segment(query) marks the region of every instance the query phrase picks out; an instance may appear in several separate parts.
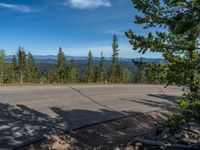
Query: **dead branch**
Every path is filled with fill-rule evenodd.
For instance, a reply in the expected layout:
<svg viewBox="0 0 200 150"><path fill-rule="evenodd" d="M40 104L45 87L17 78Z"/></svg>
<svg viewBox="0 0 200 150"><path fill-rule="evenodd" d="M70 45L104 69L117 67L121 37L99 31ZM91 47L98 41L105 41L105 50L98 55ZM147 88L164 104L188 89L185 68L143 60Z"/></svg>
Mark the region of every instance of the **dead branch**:
<svg viewBox="0 0 200 150"><path fill-rule="evenodd" d="M193 144L188 145L178 144L172 144L168 142L160 141L153 141L138 137L134 138L133 139L131 142L132 144L135 143L141 143L145 145L153 146L157 146L167 149L175 149L188 150L192 150L199 149L200 147L200 142Z"/></svg>

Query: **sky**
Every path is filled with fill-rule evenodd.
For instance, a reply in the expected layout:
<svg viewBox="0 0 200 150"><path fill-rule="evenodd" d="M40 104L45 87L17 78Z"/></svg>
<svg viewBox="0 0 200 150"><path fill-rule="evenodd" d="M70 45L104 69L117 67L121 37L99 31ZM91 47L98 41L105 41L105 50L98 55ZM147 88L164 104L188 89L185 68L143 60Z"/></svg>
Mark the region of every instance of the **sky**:
<svg viewBox="0 0 200 150"><path fill-rule="evenodd" d="M147 57L152 58L160 58L162 54L154 53L147 53L142 55L132 50L132 48L125 36L124 32L130 29L139 34L145 35L149 32L143 29L141 25L134 24L134 16L140 13L133 7L131 0L0 0L0 49L5 49L7 55L13 55L19 46L23 46L26 51L30 51L35 55L56 55L60 46L67 56L87 56L89 50L92 50L94 56L99 57L102 50L105 57L111 57L112 53L112 37L114 33L118 36L120 52L119 53L120 57L127 58Z"/></svg>

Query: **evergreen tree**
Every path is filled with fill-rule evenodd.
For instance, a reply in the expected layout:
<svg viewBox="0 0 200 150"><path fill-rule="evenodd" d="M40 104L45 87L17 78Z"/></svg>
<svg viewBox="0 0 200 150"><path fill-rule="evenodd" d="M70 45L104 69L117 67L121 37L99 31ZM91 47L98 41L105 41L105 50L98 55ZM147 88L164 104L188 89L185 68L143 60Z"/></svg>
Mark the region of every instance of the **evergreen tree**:
<svg viewBox="0 0 200 150"><path fill-rule="evenodd" d="M168 32L158 31L154 34L150 32L147 37L142 35L137 35L131 30L126 33L131 45L133 45L133 49L138 51L144 53L149 50L152 52L161 52L165 58L168 63L168 83L175 83L180 85L184 85L188 86L191 92L197 92L199 83L200 82L198 79L199 73L198 73L200 61L199 47L200 27L200 17L199 13L200 9L200 4L199 0L195 0L175 1L167 0L163 1L159 0L132 0L134 7L144 14L140 16L136 16L135 23L139 24L143 24L147 29L149 28L158 26L163 27L167 27Z"/></svg>
<svg viewBox="0 0 200 150"><path fill-rule="evenodd" d="M131 76L131 72L127 69L129 68L124 67L120 68L122 69L121 72L121 82L124 83L130 83Z"/></svg>
<svg viewBox="0 0 200 150"><path fill-rule="evenodd" d="M87 66L84 79L86 81L84 82L90 83L94 81L94 67L93 56L91 51L89 51L88 55L88 59Z"/></svg>
<svg viewBox="0 0 200 150"><path fill-rule="evenodd" d="M34 83L34 82L38 81L38 73L36 65L32 54L29 52L28 55L26 67L26 81L30 83Z"/></svg>
<svg viewBox="0 0 200 150"><path fill-rule="evenodd" d="M4 83L3 82L4 70L5 70L4 66L5 68L5 50L0 50L0 84Z"/></svg>
<svg viewBox="0 0 200 150"><path fill-rule="evenodd" d="M152 63L150 64L146 64L145 67L146 75L145 73L146 78L146 82L148 83L155 84L162 83L161 80L162 76L162 72L163 73L161 68L161 64L158 64Z"/></svg>
<svg viewBox="0 0 200 150"><path fill-rule="evenodd" d="M106 70L105 66L104 62L105 64L104 60L105 61L103 56L103 52L101 52L101 56L99 64L99 82L101 83L105 82L106 76Z"/></svg>
<svg viewBox="0 0 200 150"><path fill-rule="evenodd" d="M58 78L57 81L61 83L66 82L67 75L66 70L65 60L65 56L64 52L63 52L61 47L60 47L58 52L57 59L57 66L56 64L58 76L56 77Z"/></svg>
<svg viewBox="0 0 200 150"><path fill-rule="evenodd" d="M97 83L99 82L100 78L100 72L98 66L95 66L94 69L94 82Z"/></svg>
<svg viewBox="0 0 200 150"><path fill-rule="evenodd" d="M75 64L73 58L70 62L69 67L69 73L68 78L69 82L72 82L73 83L78 81L78 72Z"/></svg>
<svg viewBox="0 0 200 150"><path fill-rule="evenodd" d="M49 70L47 73L47 79L48 83L56 83L58 79L57 74L57 69L56 68Z"/></svg>
<svg viewBox="0 0 200 150"><path fill-rule="evenodd" d="M18 60L17 65L19 70L20 76L20 83L22 84L24 80L24 75L26 64L26 53L24 49L22 48L24 47L20 47L18 48L17 57L18 57L17 60Z"/></svg>
<svg viewBox="0 0 200 150"><path fill-rule="evenodd" d="M113 49L112 61L111 63L109 75L109 80L111 83L115 83L119 81L118 80L120 77L119 78L118 73L120 68L119 67L119 57L118 59L119 51L118 40L116 34L114 34L113 37L112 49Z"/></svg>
<svg viewBox="0 0 200 150"><path fill-rule="evenodd" d="M64 52L63 52L61 47L60 47L58 52L57 59L57 66L59 70L61 70L65 68L65 56Z"/></svg>
<svg viewBox="0 0 200 150"><path fill-rule="evenodd" d="M11 70L12 74L12 83L15 83L17 78L18 70L17 60L16 55L13 55L13 58L11 64L12 68L11 66L12 70L11 68L12 72Z"/></svg>
<svg viewBox="0 0 200 150"><path fill-rule="evenodd" d="M152 52L161 52L165 58L168 63L166 71L167 71L167 84L171 84L174 83L178 85L182 85L188 87L190 91L189 93L185 94L183 99L178 102L180 108L184 110L181 117L180 115L172 121L176 122L176 125L182 124L186 124L188 122L199 122L200 114L200 72L199 74L200 66L200 51L200 39L200 0L163 0L165 1L157 0L132 0L135 8L141 12L141 16L136 16L136 23L145 25L145 28L149 28L158 26L162 27L163 25L168 31L166 32L158 31L154 34L150 32L147 36L137 35L131 30L126 33L131 45L133 45L133 49L143 53L150 50Z"/></svg>
<svg viewBox="0 0 200 150"><path fill-rule="evenodd" d="M123 68L121 64L121 62L119 62L116 67L116 76L115 74L116 78L115 76L116 80L115 78L115 83L119 83L124 82L122 80L123 72Z"/></svg>
<svg viewBox="0 0 200 150"><path fill-rule="evenodd" d="M134 65L137 67L135 78L135 82L138 83L145 83L146 81L145 71L145 67L146 63L144 62L143 61L141 57L140 60L141 61L137 61L133 60Z"/></svg>
<svg viewBox="0 0 200 150"><path fill-rule="evenodd" d="M5 84L12 83L12 67L10 63L5 63L4 67L4 71L3 82Z"/></svg>

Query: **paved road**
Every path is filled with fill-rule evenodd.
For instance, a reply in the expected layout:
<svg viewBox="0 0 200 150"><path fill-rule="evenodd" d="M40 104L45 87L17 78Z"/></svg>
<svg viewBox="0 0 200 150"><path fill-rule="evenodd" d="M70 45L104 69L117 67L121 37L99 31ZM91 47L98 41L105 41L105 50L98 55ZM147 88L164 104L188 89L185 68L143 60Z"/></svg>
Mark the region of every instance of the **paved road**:
<svg viewBox="0 0 200 150"><path fill-rule="evenodd" d="M183 93L181 88L171 86L165 89L163 86L143 85L133 85L73 85L69 86L65 85L45 86L4 86L0 87L0 149L8 148L12 148L40 138L49 134L63 132L63 131L89 124L115 118L134 113L152 111L174 106L173 101Z"/></svg>

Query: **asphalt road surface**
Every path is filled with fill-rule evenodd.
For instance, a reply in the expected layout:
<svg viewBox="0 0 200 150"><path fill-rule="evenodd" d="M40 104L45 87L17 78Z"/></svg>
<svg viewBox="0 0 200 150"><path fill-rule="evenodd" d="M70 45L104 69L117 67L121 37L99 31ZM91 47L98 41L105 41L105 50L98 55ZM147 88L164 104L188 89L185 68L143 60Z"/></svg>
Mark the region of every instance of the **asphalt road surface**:
<svg viewBox="0 0 200 150"><path fill-rule="evenodd" d="M131 85L64 85L30 86L0 86L0 149L10 148L14 148L19 146L41 138L50 134L63 132L64 131L69 130L86 125L111 119L141 112L141 113L163 109L167 107L174 107L174 100L180 97L183 92L181 88L173 86L166 88L162 86L152 85Z"/></svg>

